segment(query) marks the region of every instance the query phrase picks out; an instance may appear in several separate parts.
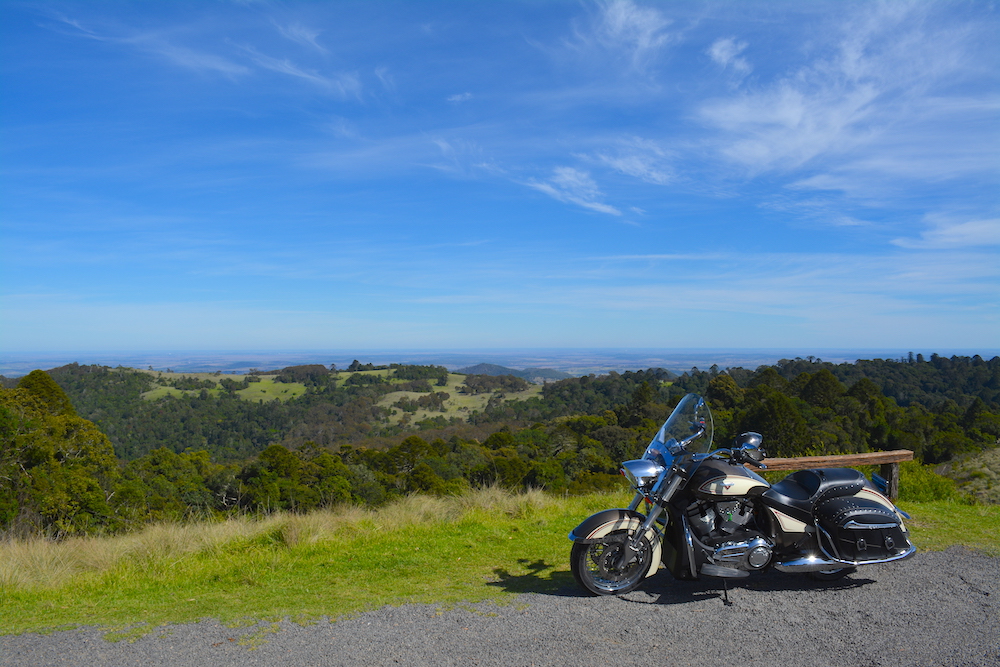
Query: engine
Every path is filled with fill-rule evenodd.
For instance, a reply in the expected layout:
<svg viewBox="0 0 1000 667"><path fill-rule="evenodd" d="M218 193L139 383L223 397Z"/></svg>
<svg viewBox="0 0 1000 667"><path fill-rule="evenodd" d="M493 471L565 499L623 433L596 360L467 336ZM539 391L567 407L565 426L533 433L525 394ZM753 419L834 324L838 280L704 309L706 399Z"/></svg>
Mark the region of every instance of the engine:
<svg viewBox="0 0 1000 667"><path fill-rule="evenodd" d="M716 565L741 570L756 570L764 568L770 562L774 546L772 542L755 530L753 526L752 504L744 500L717 502L697 500L688 507L686 513L689 524L700 542L710 550L711 559Z"/></svg>
<svg viewBox="0 0 1000 667"><path fill-rule="evenodd" d="M723 543L716 548L712 557L716 565L742 570L757 570L766 566L770 561L772 554L773 544L762 536L757 536L748 540Z"/></svg>
<svg viewBox="0 0 1000 667"><path fill-rule="evenodd" d="M731 536L745 529L753 519L752 506L748 501L738 500L719 502L712 502L701 500L697 500L690 505L686 512L690 525L702 540Z"/></svg>

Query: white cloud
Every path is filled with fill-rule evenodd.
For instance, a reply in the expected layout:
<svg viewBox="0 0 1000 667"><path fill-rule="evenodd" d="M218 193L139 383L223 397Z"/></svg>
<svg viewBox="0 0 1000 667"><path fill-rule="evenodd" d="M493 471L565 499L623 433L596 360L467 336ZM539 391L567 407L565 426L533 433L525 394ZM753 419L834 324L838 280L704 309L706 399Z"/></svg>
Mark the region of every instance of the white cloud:
<svg viewBox="0 0 1000 667"><path fill-rule="evenodd" d="M136 38L130 41L139 44L147 51L164 57L177 65L195 70L214 71L232 77L249 74L250 69L221 56L161 41L154 38Z"/></svg>
<svg viewBox="0 0 1000 667"><path fill-rule="evenodd" d="M595 157L601 162L623 174L637 178L645 182L659 185L663 185L673 180L673 171L668 161L672 156L656 142L638 138L632 138L619 143L616 154L598 153Z"/></svg>
<svg viewBox="0 0 1000 667"><path fill-rule="evenodd" d="M750 72L752 69L746 59L739 56L745 50L748 45L744 42L739 42L730 37L717 39L709 49L708 53L712 60L724 69L729 68L740 74L745 74Z"/></svg>
<svg viewBox="0 0 1000 667"><path fill-rule="evenodd" d="M622 212L612 206L599 201L603 194L598 188L596 183L587 172L581 171L571 167L557 167L554 171L552 177L546 181L529 181L525 184L563 202L575 204L585 208L599 212L617 216L621 216Z"/></svg>
<svg viewBox="0 0 1000 667"><path fill-rule="evenodd" d="M884 4L865 8L838 25L826 26L835 39L828 43L818 36L812 49L817 55L757 88L747 87L735 96L717 98L702 105L699 114L704 123L725 133L717 145L721 156L756 173L769 170L784 171L794 170L818 158L841 159L877 141L920 115L931 90L950 85L967 71L966 46L958 33L929 23L921 5ZM710 51L717 63L732 65L743 46L732 40L719 40Z"/></svg>
<svg viewBox="0 0 1000 667"><path fill-rule="evenodd" d="M859 124L871 115L871 105L880 92L871 85L843 86L833 83L827 87L816 89L801 86L795 81L785 80L765 92L744 94L734 99L716 101L705 105L701 111L702 119L731 134L719 147L721 154L731 161L745 166L756 172L769 170L792 171L820 155L845 151L864 139L865 130Z"/></svg>
<svg viewBox="0 0 1000 667"><path fill-rule="evenodd" d="M953 223L940 223L921 233L919 238L900 238L893 240L893 244L903 248L916 249L949 249L1000 245L1000 218L996 218Z"/></svg>
<svg viewBox="0 0 1000 667"><path fill-rule="evenodd" d="M630 70L644 74L648 72L660 57L662 50L679 39L677 33L669 30L673 22L660 11L652 7L640 5L630 0L612 0L600 3L588 23L575 29L574 39L563 43L575 55L583 55L588 61L585 66L592 74L609 62L623 63Z"/></svg>
<svg viewBox="0 0 1000 667"><path fill-rule="evenodd" d="M656 9L637 5L629 0L614 0L605 4L600 27L602 36L607 44L621 48L630 53L634 65L641 66L657 56L660 49L671 41L672 35L666 31L672 22Z"/></svg>
<svg viewBox="0 0 1000 667"><path fill-rule="evenodd" d="M464 92L464 93L452 95L447 98L447 101L451 102L456 103L464 102L469 100L474 96L468 92Z"/></svg>
<svg viewBox="0 0 1000 667"><path fill-rule="evenodd" d="M332 77L305 70L293 64L287 59L280 59L262 54L251 47L243 47L253 61L261 67L268 70L302 79L321 87L335 92L343 97L360 97L361 86L357 77L352 74L342 73Z"/></svg>
<svg viewBox="0 0 1000 667"><path fill-rule="evenodd" d="M252 71L245 66L217 54L176 44L156 33L148 32L135 32L125 35L116 35L87 28L80 21L55 13L55 18L64 24L73 28L74 34L99 41L129 46L146 53L161 57L178 66L200 71L212 71L223 74L231 78L248 74Z"/></svg>
<svg viewBox="0 0 1000 667"><path fill-rule="evenodd" d="M327 49L320 45L317 40L318 36L322 31L309 28L300 24L281 25L277 23L274 23L280 34L290 40L295 42L312 48L324 54L328 53Z"/></svg>
<svg viewBox="0 0 1000 667"><path fill-rule="evenodd" d="M396 88L394 77L392 76L387 67L379 67L375 69L375 74L382 84L385 90L390 92L394 92Z"/></svg>

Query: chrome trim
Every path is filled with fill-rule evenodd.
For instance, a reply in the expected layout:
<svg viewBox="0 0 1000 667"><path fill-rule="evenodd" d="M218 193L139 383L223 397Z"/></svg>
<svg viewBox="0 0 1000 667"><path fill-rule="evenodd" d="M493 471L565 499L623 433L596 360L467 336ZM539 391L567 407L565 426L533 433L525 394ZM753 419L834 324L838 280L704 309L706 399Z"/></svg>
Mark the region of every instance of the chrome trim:
<svg viewBox="0 0 1000 667"><path fill-rule="evenodd" d="M624 461L621 465L621 470L632 485L638 489L648 485L666 470L655 462L645 459L634 460Z"/></svg>
<svg viewBox="0 0 1000 667"><path fill-rule="evenodd" d="M842 568L844 564L836 561L828 560L814 556L809 556L788 561L774 563L774 568L782 572L793 573L828 570Z"/></svg>
<svg viewBox="0 0 1000 667"><path fill-rule="evenodd" d="M916 547L911 545L906 551L890 558L873 561L849 561L837 559L826 559L813 555L787 561L775 563L774 568L780 571L792 573L829 570L870 564L883 563L904 559L913 555L916 551Z"/></svg>
<svg viewBox="0 0 1000 667"><path fill-rule="evenodd" d="M694 579L699 578L694 556L694 547L692 539L691 529L686 514L683 512L678 512L681 520L681 527L684 533L688 551L688 556L691 574Z"/></svg>
<svg viewBox="0 0 1000 667"><path fill-rule="evenodd" d="M717 563L731 564L736 569L746 569L742 565L754 570L762 569L771 559L774 544L759 536L752 539L743 541L735 541L723 544L716 548L713 555L713 560ZM758 549L766 550L767 557L762 565L754 565L750 563L751 554Z"/></svg>
<svg viewBox="0 0 1000 667"><path fill-rule="evenodd" d="M818 523L816 526L819 533L817 536L817 543L824 556L826 556L832 562L836 564L850 566L890 562L910 557L916 552L916 547L907 539L909 546L907 550L889 558L860 561L851 561L837 558L829 553L823 545L823 541L822 537L825 535L832 545L834 542L832 536L821 526Z"/></svg>
<svg viewBox="0 0 1000 667"><path fill-rule="evenodd" d="M844 524L844 528L859 529L890 529L899 527L898 523L863 524L851 520Z"/></svg>
<svg viewBox="0 0 1000 667"><path fill-rule="evenodd" d="M641 503L644 497L642 493L637 492L627 508L629 510L636 511Z"/></svg>

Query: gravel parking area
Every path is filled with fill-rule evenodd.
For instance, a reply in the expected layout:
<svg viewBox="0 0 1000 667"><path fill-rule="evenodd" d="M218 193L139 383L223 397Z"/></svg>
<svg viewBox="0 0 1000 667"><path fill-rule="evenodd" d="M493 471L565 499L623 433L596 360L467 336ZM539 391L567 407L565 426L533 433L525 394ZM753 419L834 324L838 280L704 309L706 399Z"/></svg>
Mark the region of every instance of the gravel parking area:
<svg viewBox="0 0 1000 667"><path fill-rule="evenodd" d="M232 629L213 621L162 627L132 643L107 641L99 627L44 634L0 636L0 665L153 665L249 667L259 665L480 665L485 666L631 664L775 666L785 667L1000 666L1000 560L960 548L940 552L921 552L903 563L869 566L837 583L818 583L804 577L771 572L743 580L729 588L730 606L724 605L717 581L676 582L664 571L624 598L582 597L567 574L548 593L526 593L507 605L484 604L451 606L417 605L384 608L344 620L302 626L287 622ZM506 582L515 591L531 585L530 576Z"/></svg>

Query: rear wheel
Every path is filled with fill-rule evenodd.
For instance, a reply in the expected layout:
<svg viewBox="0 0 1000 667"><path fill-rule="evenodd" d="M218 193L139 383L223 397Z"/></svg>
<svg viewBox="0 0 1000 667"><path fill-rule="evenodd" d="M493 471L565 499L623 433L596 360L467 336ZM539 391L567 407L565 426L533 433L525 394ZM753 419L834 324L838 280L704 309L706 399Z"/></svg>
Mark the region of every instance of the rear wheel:
<svg viewBox="0 0 1000 667"><path fill-rule="evenodd" d="M856 571L857 567L846 567L834 569L815 571L806 573L810 578L817 581L824 581L826 582L838 580Z"/></svg>
<svg viewBox="0 0 1000 667"><path fill-rule="evenodd" d="M646 573L650 568L653 550L646 536L640 539L637 552L625 556L629 549L627 542L633 534L622 529L606 535L597 542L586 544L574 544L571 553L571 569L578 584L590 593L597 595L622 595L635 589L642 581Z"/></svg>

